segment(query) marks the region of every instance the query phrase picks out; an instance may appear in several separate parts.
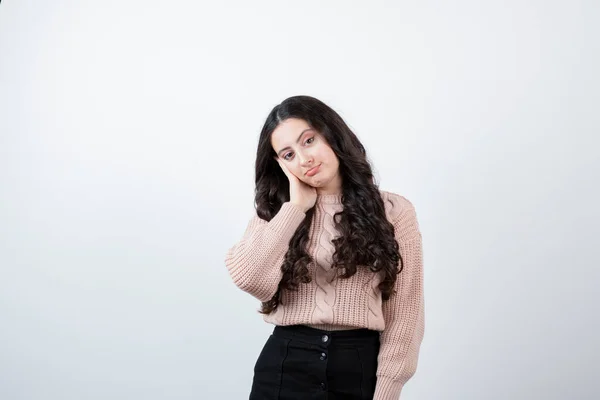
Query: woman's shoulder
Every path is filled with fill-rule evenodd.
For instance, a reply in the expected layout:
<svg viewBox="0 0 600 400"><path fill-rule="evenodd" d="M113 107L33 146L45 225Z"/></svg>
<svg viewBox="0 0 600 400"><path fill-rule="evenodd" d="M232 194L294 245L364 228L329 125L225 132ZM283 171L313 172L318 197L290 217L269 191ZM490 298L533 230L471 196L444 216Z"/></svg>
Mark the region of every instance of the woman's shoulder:
<svg viewBox="0 0 600 400"><path fill-rule="evenodd" d="M384 204L387 217L391 222L401 219L416 217L416 211L413 203L404 196L400 194L383 190L379 190Z"/></svg>

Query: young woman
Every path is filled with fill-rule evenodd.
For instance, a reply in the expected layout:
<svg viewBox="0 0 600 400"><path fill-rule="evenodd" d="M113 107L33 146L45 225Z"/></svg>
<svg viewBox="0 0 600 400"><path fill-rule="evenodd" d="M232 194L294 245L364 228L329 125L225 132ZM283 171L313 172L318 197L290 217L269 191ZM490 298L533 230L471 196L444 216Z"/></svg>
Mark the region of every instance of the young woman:
<svg viewBox="0 0 600 400"><path fill-rule="evenodd" d="M355 399L398 400L404 384L415 374L424 328L422 241L414 207L404 196L378 189L363 145L338 114L323 102L308 96L294 96L275 106L268 116L259 138L255 168L255 214L251 219L241 240L228 250L225 262L235 285L262 302L261 312L265 321L275 326L256 362L250 400L293 399L351 400Z"/></svg>

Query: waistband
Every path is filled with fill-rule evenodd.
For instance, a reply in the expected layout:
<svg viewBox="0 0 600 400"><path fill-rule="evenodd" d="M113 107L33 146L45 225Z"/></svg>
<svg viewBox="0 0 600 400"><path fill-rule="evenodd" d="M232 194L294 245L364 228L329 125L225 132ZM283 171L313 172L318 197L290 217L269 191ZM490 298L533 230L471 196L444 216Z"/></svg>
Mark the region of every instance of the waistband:
<svg viewBox="0 0 600 400"><path fill-rule="evenodd" d="M330 343L359 345L360 344L373 344L379 342L380 332L363 328L359 329L332 331L328 331L314 328L303 325L291 325L289 326L276 326L273 331L274 336L290 339L295 339L319 345L329 345Z"/></svg>

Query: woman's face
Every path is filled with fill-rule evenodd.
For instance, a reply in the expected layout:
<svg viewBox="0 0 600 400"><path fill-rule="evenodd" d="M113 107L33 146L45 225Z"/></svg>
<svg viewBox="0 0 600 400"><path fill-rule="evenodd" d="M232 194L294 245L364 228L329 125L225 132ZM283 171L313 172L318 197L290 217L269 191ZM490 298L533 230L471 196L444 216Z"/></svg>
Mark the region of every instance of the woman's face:
<svg viewBox="0 0 600 400"><path fill-rule="evenodd" d="M301 119L289 118L278 125L271 137L271 145L279 158L293 175L305 183L318 189L317 192L321 194L330 194L341 193L341 179L339 175L339 161L333 150L319 132L311 128L307 122ZM319 167L310 172L314 167Z"/></svg>

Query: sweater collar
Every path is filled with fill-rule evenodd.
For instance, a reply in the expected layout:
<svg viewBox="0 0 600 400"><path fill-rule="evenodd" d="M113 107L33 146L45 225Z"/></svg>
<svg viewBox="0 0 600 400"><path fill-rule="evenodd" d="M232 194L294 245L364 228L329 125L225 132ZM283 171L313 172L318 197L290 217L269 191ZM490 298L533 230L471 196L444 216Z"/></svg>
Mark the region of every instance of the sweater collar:
<svg viewBox="0 0 600 400"><path fill-rule="evenodd" d="M342 204L342 193L338 193L340 194L318 194L317 197L316 203L319 204Z"/></svg>

